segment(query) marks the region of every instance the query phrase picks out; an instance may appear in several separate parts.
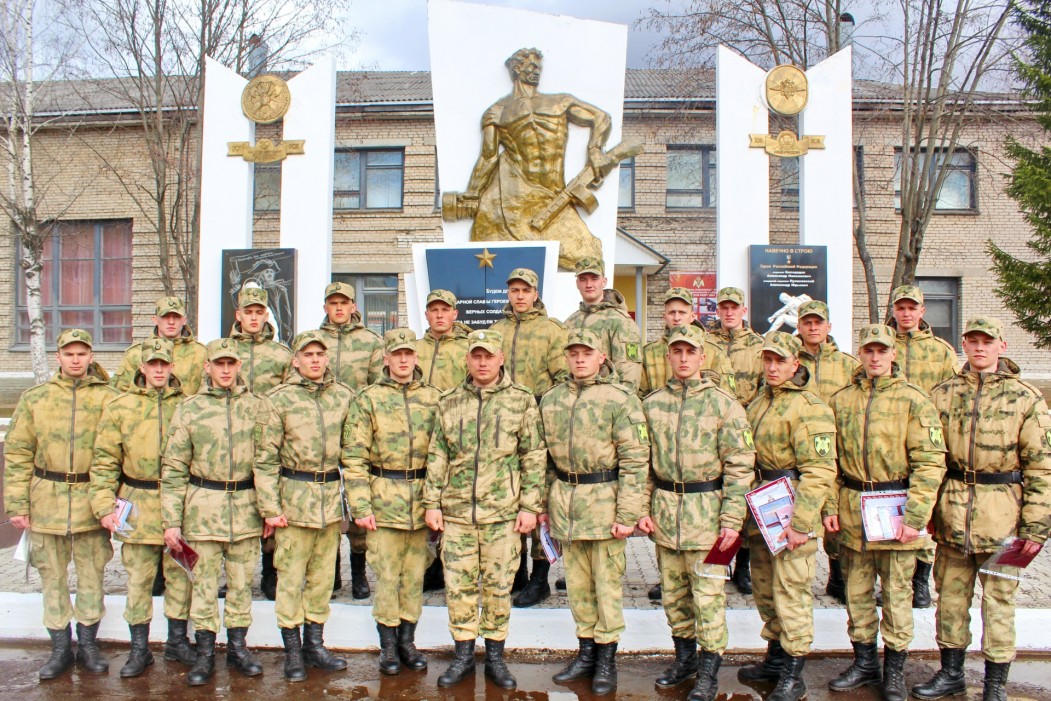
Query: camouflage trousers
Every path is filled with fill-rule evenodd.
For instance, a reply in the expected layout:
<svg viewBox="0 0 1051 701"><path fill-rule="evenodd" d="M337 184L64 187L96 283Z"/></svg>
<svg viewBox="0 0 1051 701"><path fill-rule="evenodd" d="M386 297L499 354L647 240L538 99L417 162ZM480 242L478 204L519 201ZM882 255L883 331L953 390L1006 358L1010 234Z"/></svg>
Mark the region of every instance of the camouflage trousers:
<svg viewBox="0 0 1051 701"><path fill-rule="evenodd" d="M422 612L423 579L425 571L432 560L427 544L430 531L426 528L407 530L380 527L373 531L367 531L367 560L377 578L373 603L373 617L378 624L391 627L398 626L402 620L417 622Z"/></svg>
<svg viewBox="0 0 1051 701"><path fill-rule="evenodd" d="M868 644L876 642L878 632L882 634L885 647L898 651L906 651L913 638L912 579L916 567L917 555L915 550L872 550L860 552L844 547L840 558L846 584L846 608L848 616L848 634L851 641ZM878 614L875 598L875 582L878 575L881 582L883 603L881 620Z"/></svg>
<svg viewBox="0 0 1051 701"><path fill-rule="evenodd" d="M576 627L576 637L592 639L599 644L617 642L625 627L622 604L623 594L623 580L626 564L626 540L611 538L600 540L576 540L562 543L566 582L566 589L570 608Z"/></svg>
<svg viewBox="0 0 1051 701"><path fill-rule="evenodd" d="M169 557L164 557L164 545L123 543L121 547L121 562L128 575L126 604L124 618L129 625L148 623L153 619L153 604L152 589L158 565L162 565L165 583L164 602L164 615L170 619L185 620L189 618L191 586L185 571Z"/></svg>
<svg viewBox="0 0 1051 701"><path fill-rule="evenodd" d="M198 553L199 559L195 567L190 616L195 628L203 631L218 632L220 625L218 602L219 577L221 566L225 564L227 583L227 594L225 599L223 621L226 628L248 628L251 623L252 580L260 553L260 538L249 537L235 542L215 541L188 541L190 546Z"/></svg>
<svg viewBox="0 0 1051 701"><path fill-rule="evenodd" d="M346 532L347 539L350 545L350 551L354 554L365 554L367 551L367 530L358 526L351 521Z"/></svg>
<svg viewBox="0 0 1051 701"><path fill-rule="evenodd" d="M1015 659L1015 617L1014 594L1018 584L1016 580L979 573L979 569L991 553L967 554L950 546L938 544L934 568L934 579L939 597L936 615L936 638L939 648L967 649L971 642L969 607L973 597L976 578L980 579L982 586L981 611L983 628L982 637L982 651L986 660L997 663L1009 663Z"/></svg>
<svg viewBox="0 0 1051 701"><path fill-rule="evenodd" d="M726 603L724 579L701 575L711 566L703 564L707 551L677 551L657 545L657 557L662 588L662 602L672 636L688 639L696 639L700 647L704 651L722 654L728 643L728 634L725 615Z"/></svg>
<svg viewBox="0 0 1051 701"><path fill-rule="evenodd" d="M836 533L831 533L826 530L822 536L822 545L824 551L830 560L835 560L839 558L841 548L840 547Z"/></svg>
<svg viewBox="0 0 1051 701"><path fill-rule="evenodd" d="M291 525L276 529L275 538L274 566L278 573L275 607L275 614L279 628L298 628L306 621L325 624L330 614L330 603L333 587L333 572L340 541L340 523L333 523L321 529L300 527Z"/></svg>
<svg viewBox="0 0 1051 701"><path fill-rule="evenodd" d="M928 537L924 548L916 553L918 561L934 565L936 554L936 547L933 539ZM925 532L921 530L921 536L923 536Z"/></svg>
<svg viewBox="0 0 1051 701"><path fill-rule="evenodd" d="M496 641L505 640L508 632L511 604L510 592L520 550L520 535L514 532L514 521L472 525L446 521L443 540L442 557L444 568L450 631L455 641L475 640L479 636Z"/></svg>
<svg viewBox="0 0 1051 701"><path fill-rule="evenodd" d="M772 555L764 540L760 537L750 539L751 573L756 607L764 623L761 635L765 640L779 642L784 650L794 658L808 655L814 636L812 583L815 577L817 540L812 538L807 543L792 551L785 549L776 555Z"/></svg>
<svg viewBox="0 0 1051 701"><path fill-rule="evenodd" d="M541 560L547 560L539 539L538 529L534 529L530 534L521 536L521 552L530 552L532 560L536 561Z"/></svg>
<svg viewBox="0 0 1051 701"><path fill-rule="evenodd" d="M85 625L91 625L101 620L105 613L103 583L104 568L113 556L113 549L108 531L101 529L70 536L31 532L30 537L31 550L30 557L31 563L40 573L43 601L43 622L46 628L53 630L64 629L73 618ZM68 565L73 560L77 581L75 604L71 605L68 583Z"/></svg>

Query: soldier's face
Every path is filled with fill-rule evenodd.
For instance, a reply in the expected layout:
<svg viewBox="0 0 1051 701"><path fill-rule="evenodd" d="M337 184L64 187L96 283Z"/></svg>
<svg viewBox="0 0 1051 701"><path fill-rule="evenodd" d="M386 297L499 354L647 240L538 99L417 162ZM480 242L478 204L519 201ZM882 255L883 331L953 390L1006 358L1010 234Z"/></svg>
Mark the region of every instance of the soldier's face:
<svg viewBox="0 0 1051 701"><path fill-rule="evenodd" d="M224 389L230 389L235 385L237 377L241 368L241 361L230 358L217 358L216 360L206 362L205 368L211 382L212 386Z"/></svg>
<svg viewBox="0 0 1051 701"><path fill-rule="evenodd" d="M598 374L607 356L602 352L584 345L572 345L567 349L566 354L569 369L573 377L578 380L590 379Z"/></svg>
<svg viewBox="0 0 1051 701"><path fill-rule="evenodd" d="M679 380L696 379L700 374L700 370L705 358L705 353L699 348L685 342L678 342L670 345L667 355L673 374Z"/></svg>
<svg viewBox="0 0 1051 701"><path fill-rule="evenodd" d="M665 328L669 329L678 326L687 326L693 323L695 319L695 315L691 306L682 300L673 299L665 303L663 316L665 323Z"/></svg>
<svg viewBox="0 0 1051 701"><path fill-rule="evenodd" d="M997 366L1001 355L1006 351L1007 343L1001 340L993 338L985 333L973 332L963 336L963 341L962 345L971 369L980 372L986 372L994 370Z"/></svg>
<svg viewBox="0 0 1051 701"><path fill-rule="evenodd" d="M418 361L417 353L411 350L402 348L384 355L384 364L388 369L388 373L391 379L403 384L411 381Z"/></svg>
<svg viewBox="0 0 1051 701"><path fill-rule="evenodd" d="M893 304L893 315L897 325L898 330L904 332L910 331L918 327L923 318L925 311L925 306L913 300L903 299Z"/></svg>
<svg viewBox="0 0 1051 701"><path fill-rule="evenodd" d="M356 303L345 296L341 294L334 294L326 299L324 307L329 322L338 325L342 325L348 323L352 314L357 311Z"/></svg>
<svg viewBox="0 0 1051 701"><path fill-rule="evenodd" d="M897 354L896 349L877 343L871 343L861 347L859 354L862 365L868 378L874 378L889 375L892 370L892 366Z"/></svg>
<svg viewBox="0 0 1051 701"><path fill-rule="evenodd" d="M435 301L426 306L426 315L429 326L433 332L440 335L448 332L452 327L458 315L457 309L441 301Z"/></svg>
<svg viewBox="0 0 1051 701"><path fill-rule="evenodd" d="M831 330L831 324L826 320L816 314L808 314L799 320L798 329L799 335L805 344L812 346L816 346L825 343Z"/></svg>
<svg viewBox="0 0 1051 701"><path fill-rule="evenodd" d="M482 347L476 347L468 353L466 362L468 373L471 377L474 384L480 387L485 387L497 383L504 360L503 352L491 353Z"/></svg>
<svg viewBox="0 0 1051 701"><path fill-rule="evenodd" d="M63 375L71 379L84 379L93 360L93 352L85 343L73 342L64 346L57 351L58 363Z"/></svg>
<svg viewBox="0 0 1051 701"><path fill-rule="evenodd" d="M320 381L323 377L329 361L326 349L319 343L311 343L293 355L292 364L300 373L305 378L312 381Z"/></svg>
<svg viewBox="0 0 1051 701"><path fill-rule="evenodd" d="M523 281L517 280L512 280L508 288L508 293L509 301L514 311L519 314L527 312L532 308L534 303L538 298L538 293L535 288Z"/></svg>
<svg viewBox="0 0 1051 701"><path fill-rule="evenodd" d="M171 312L160 317L153 316L153 322L157 329L160 337L170 339L178 338L181 334L182 330L186 324L186 317L175 312Z"/></svg>
<svg viewBox="0 0 1051 701"><path fill-rule="evenodd" d="M602 300L603 295L607 282L607 278L591 273L584 273L576 277L576 285L583 301L587 304L593 304Z"/></svg>
<svg viewBox="0 0 1051 701"><path fill-rule="evenodd" d="M257 304L253 304L236 310L235 315L241 327L242 331L249 334L255 334L260 332L267 321L269 313L266 307Z"/></svg>
<svg viewBox="0 0 1051 701"><path fill-rule="evenodd" d="M725 300L722 302L718 303L716 312L723 328L729 330L733 330L742 327L744 317L748 308L733 301Z"/></svg>
<svg viewBox="0 0 1051 701"><path fill-rule="evenodd" d="M167 386L168 382L173 370L172 364L160 359L154 359L142 364L139 368L145 378L148 387L158 389Z"/></svg>
<svg viewBox="0 0 1051 701"><path fill-rule="evenodd" d="M771 351L763 351L762 356L765 380L771 387L777 387L781 385L792 377L798 369L799 365L798 359L794 356L784 357Z"/></svg>

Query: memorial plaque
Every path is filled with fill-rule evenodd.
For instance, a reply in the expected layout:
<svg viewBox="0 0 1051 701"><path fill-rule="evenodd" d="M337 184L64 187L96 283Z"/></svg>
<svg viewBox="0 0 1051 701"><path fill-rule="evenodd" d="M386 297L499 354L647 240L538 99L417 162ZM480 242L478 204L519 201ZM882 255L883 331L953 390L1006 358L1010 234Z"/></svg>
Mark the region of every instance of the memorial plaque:
<svg viewBox="0 0 1051 701"><path fill-rule="evenodd" d="M296 249L288 248L272 249L224 249L222 253L222 335L228 335L235 321L235 312L239 291L245 287L259 287L267 291L271 322L276 330L276 341L289 344L295 334L295 283ZM319 319L323 314L323 309L318 309Z"/></svg>
<svg viewBox="0 0 1051 701"><path fill-rule="evenodd" d="M804 302L816 299L825 301L834 307L836 300L828 300L827 277L827 254L825 246L775 246L751 245L750 250L750 290L748 318L754 330L762 335L776 330L792 333L796 331L798 323L798 309Z"/></svg>
<svg viewBox="0 0 1051 701"><path fill-rule="evenodd" d="M700 323L706 327L717 319L716 310L717 289L716 274L712 272L676 272L670 274L670 287L683 287L692 291L693 297L693 311Z"/></svg>

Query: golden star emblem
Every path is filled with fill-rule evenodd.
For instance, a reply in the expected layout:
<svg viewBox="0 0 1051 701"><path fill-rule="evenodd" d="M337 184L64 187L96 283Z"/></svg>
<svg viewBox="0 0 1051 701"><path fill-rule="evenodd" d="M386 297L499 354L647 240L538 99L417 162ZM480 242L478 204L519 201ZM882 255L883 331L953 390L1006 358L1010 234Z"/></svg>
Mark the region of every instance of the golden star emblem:
<svg viewBox="0 0 1051 701"><path fill-rule="evenodd" d="M475 256L479 261L479 268L493 268L493 264L492 262L495 258L497 254L491 254L486 247L481 254L475 254Z"/></svg>

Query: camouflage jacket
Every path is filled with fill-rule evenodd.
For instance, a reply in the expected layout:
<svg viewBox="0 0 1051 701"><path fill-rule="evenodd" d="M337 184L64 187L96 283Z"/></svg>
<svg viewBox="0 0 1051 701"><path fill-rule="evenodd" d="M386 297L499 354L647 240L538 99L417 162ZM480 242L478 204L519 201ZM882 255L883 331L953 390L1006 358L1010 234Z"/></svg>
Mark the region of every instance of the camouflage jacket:
<svg viewBox="0 0 1051 701"><path fill-rule="evenodd" d="M750 328L746 320L739 329L731 330L722 329L721 323L717 320L708 330L712 341L719 345L729 359L735 373L735 396L745 407L756 395L760 381L763 375L762 356L763 337Z"/></svg>
<svg viewBox="0 0 1051 701"><path fill-rule="evenodd" d="M853 356L839 350L833 339L829 337L820 347L817 355L813 355L804 348L800 352L798 358L801 364L809 370L811 378L808 389L818 395L826 404L831 400L831 396L851 383L851 379L860 366L859 361Z"/></svg>
<svg viewBox="0 0 1051 701"><path fill-rule="evenodd" d="M95 517L99 519L113 512L115 497L125 498L135 506L127 522L130 527L126 535L116 534L117 540L138 544L163 545L160 489L140 489L122 482L122 475L139 480L159 481L161 476L161 460L167 431L176 408L185 398L178 378L173 373L167 387L160 390L148 387L142 372L136 372L135 380L130 389L107 403L102 412L95 441L90 483L91 505Z"/></svg>
<svg viewBox="0 0 1051 701"><path fill-rule="evenodd" d="M282 467L304 472L321 473L340 469L341 439L354 393L350 388L336 380L331 370L327 369L321 381L315 382L304 378L297 370L292 370L284 383L266 395L273 409L256 458L256 484L259 510L264 517L274 517L284 514L290 525L318 529L341 522L344 516L342 507L341 480L319 483L288 478L279 474Z"/></svg>
<svg viewBox="0 0 1051 701"><path fill-rule="evenodd" d="M1011 535L1041 543L1045 542L1051 529L1051 415L1040 391L1020 379L1018 367L1009 359L1001 358L997 371L989 373L973 372L967 364L960 373L932 390L931 399L940 416L948 451L947 466L958 470L985 473L1022 472L1024 484L969 484L953 479L946 479L942 484L934 514L934 537L937 542L954 546L968 553L994 551Z"/></svg>
<svg viewBox="0 0 1051 701"><path fill-rule="evenodd" d="M610 539L613 523L633 527L644 513L649 459L649 435L640 400L629 387L617 383L611 364L608 360L598 376L585 381L570 379L546 392L540 403L541 423L549 457L547 476L547 508L552 536L559 541ZM618 479L609 482L573 485L556 478L555 467L565 473L584 474L619 468Z"/></svg>
<svg viewBox="0 0 1051 701"><path fill-rule="evenodd" d="M162 460L162 515L164 528L181 527L185 539L233 542L262 535L262 519L257 507L256 489L229 491L209 489L188 484L189 475L215 480L238 480L256 479L255 459L274 408L268 400L247 391L242 377L237 383L230 391L214 387L207 380L201 392L188 398L179 405L172 419Z"/></svg>
<svg viewBox="0 0 1051 701"><path fill-rule="evenodd" d="M667 340L670 329L666 328L661 338L646 345L643 349L643 373L639 393L643 397L656 389L664 388L672 374L667 358L668 349ZM705 332L706 339L704 348L705 358L701 369L718 373L719 380L718 386L735 396L736 380L733 367L720 346L710 340Z"/></svg>
<svg viewBox="0 0 1051 701"><path fill-rule="evenodd" d="M588 328L607 346L603 350L613 365L621 382L637 390L642 379L642 345L639 327L629 314L623 296L615 290L607 288L602 301L591 305L581 302L579 309L567 318L564 325L569 335L575 329Z"/></svg>
<svg viewBox="0 0 1051 701"><path fill-rule="evenodd" d="M107 383L110 378L102 367L93 362L85 379L74 381L58 372L47 382L26 390L20 397L7 431L5 442L4 500L5 510L9 516L31 516L31 531L59 535L68 535L100 529L100 525L91 508L88 482L70 484L42 479L32 474L35 468L66 473L89 473L98 424L104 404L117 394Z"/></svg>
<svg viewBox="0 0 1051 701"><path fill-rule="evenodd" d="M513 381L528 388L538 397L568 377L564 352L566 333L561 323L548 316L543 302L538 299L534 303L534 308L520 315L514 312L509 304L504 309L505 318L492 326L492 330L502 333L505 358L504 366Z"/></svg>
<svg viewBox="0 0 1051 701"><path fill-rule="evenodd" d="M422 372L417 367L414 381L402 385L385 374L380 381L360 392L352 406L343 441L343 458L348 502L353 518L364 518L373 514L379 527L415 530L425 527L423 501L424 479L410 480L370 475L369 467L402 471L417 470L426 468L431 437L437 418L440 391L422 381Z"/></svg>
<svg viewBox="0 0 1051 701"><path fill-rule="evenodd" d="M320 327L327 340L328 347L329 367L338 381L346 385L356 392L379 380L383 370L383 343L381 337L361 323L361 314L355 311L347 324L337 325L328 321L327 317Z"/></svg>
<svg viewBox="0 0 1051 701"><path fill-rule="evenodd" d="M876 549L913 550L927 547L923 532L930 520L933 505L945 474L945 447L937 412L924 392L906 381L896 362L891 375L870 380L861 369L855 375L852 384L833 395L831 406L835 415L839 474L860 481L908 480L908 494L904 524L921 531L921 537L910 543L895 541L867 542L864 536L860 510L860 491L846 488L842 481L826 501L825 514L839 514L839 541L853 550Z"/></svg>
<svg viewBox="0 0 1051 701"><path fill-rule="evenodd" d="M204 345L196 341L190 329L184 326L181 335L173 340L174 348L174 368L173 373L180 381L183 394L187 396L198 392L204 379L204 365L206 358L206 350ZM125 352L120 368L111 379L111 385L121 393L132 388L141 363L141 342L130 346ZM148 339L160 337L155 326Z"/></svg>
<svg viewBox="0 0 1051 701"><path fill-rule="evenodd" d="M953 377L959 370L956 352L947 342L934 335L929 324L922 319L918 328L908 332L898 332L894 318L888 320L888 325L896 331L897 364L901 367L907 381L929 394L934 386Z"/></svg>
<svg viewBox="0 0 1051 701"><path fill-rule="evenodd" d="M242 362L241 376L244 380L248 391L261 396L282 383L289 369L292 353L288 347L274 340L274 327L267 321L260 333L252 335L241 331L240 324L235 322L230 337L238 342L238 354Z"/></svg>
<svg viewBox="0 0 1051 701"><path fill-rule="evenodd" d="M512 382L505 372L494 386L477 388L468 376L461 385L440 395L437 421L430 444L427 465L428 472L423 495L424 509L441 509L446 520L465 524L485 524L514 520L519 512L540 513L543 507L546 454L536 402L529 390Z"/></svg>
<svg viewBox="0 0 1051 701"><path fill-rule="evenodd" d="M821 511L827 496L832 492L836 481L835 419L831 409L815 394L807 389L810 379L808 370L801 365L794 377L778 387L763 384L758 395L748 406L747 415L753 431L757 472L756 487L764 483L758 476L758 470L799 470L800 480L790 480L796 496L791 526L797 532L822 534ZM749 517L750 528L755 528L754 519Z"/></svg>
<svg viewBox="0 0 1051 701"><path fill-rule="evenodd" d="M418 365L423 372L423 379L429 384L444 392L461 385L466 375L467 338L471 329L461 322L455 322L448 333L436 339L429 330L417 341Z"/></svg>
<svg viewBox="0 0 1051 701"><path fill-rule="evenodd" d="M665 387L649 395L642 403L651 433L651 461L649 514L657 528L650 538L662 547L677 550L710 550L723 526L741 532L747 511L744 496L752 484L755 455L751 432L745 411L733 396L715 386L711 374L704 374L701 379L687 380L670 379ZM676 482L697 482L723 478L723 488L717 491L683 494L655 488L653 477Z"/></svg>

